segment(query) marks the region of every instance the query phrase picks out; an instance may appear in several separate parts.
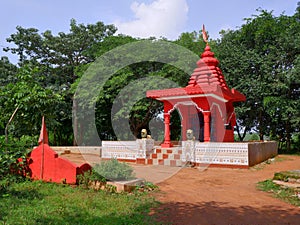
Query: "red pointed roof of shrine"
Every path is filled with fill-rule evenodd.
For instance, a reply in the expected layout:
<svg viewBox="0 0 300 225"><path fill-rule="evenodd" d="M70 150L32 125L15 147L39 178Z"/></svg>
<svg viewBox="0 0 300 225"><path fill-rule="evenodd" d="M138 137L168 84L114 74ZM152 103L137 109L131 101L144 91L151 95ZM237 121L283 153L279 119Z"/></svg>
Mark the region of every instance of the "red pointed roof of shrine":
<svg viewBox="0 0 300 225"><path fill-rule="evenodd" d="M204 51L201 56L201 59L197 61L197 66L191 75L190 79L187 86L183 88L175 88L159 90L151 90L147 91L147 97L156 99L160 100L163 99L174 98L182 96L193 97L193 95L203 95L214 94L228 101L245 101L245 96L236 90L230 89L227 85L221 70L218 66L219 62L214 56L214 54L211 50L209 45L207 44Z"/></svg>

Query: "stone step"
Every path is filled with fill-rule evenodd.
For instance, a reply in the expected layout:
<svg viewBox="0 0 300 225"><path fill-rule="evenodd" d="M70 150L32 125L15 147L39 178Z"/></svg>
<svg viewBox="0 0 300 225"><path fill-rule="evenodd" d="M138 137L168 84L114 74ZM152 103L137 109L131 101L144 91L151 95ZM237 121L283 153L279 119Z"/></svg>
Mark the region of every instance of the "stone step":
<svg viewBox="0 0 300 225"><path fill-rule="evenodd" d="M184 164L181 160L167 159L159 159L155 158L157 159L146 159L146 164L149 165L162 165L174 167L179 167L184 166Z"/></svg>
<svg viewBox="0 0 300 225"><path fill-rule="evenodd" d="M149 158L152 159L160 159L158 160L162 159L177 160L181 160L181 154L177 153L153 153L151 154L150 154Z"/></svg>
<svg viewBox="0 0 300 225"><path fill-rule="evenodd" d="M171 154L182 154L182 149L180 148L169 148L171 149L165 148L157 148L153 151L156 153Z"/></svg>
<svg viewBox="0 0 300 225"><path fill-rule="evenodd" d="M291 188L300 188L300 183L296 183L286 182L278 180L273 180L273 183L283 186Z"/></svg>
<svg viewBox="0 0 300 225"><path fill-rule="evenodd" d="M184 164L181 160L181 158L182 150L178 148L156 148L155 151L148 156L145 162L145 164L152 165L164 165L168 166L175 167L183 166Z"/></svg>
<svg viewBox="0 0 300 225"><path fill-rule="evenodd" d="M147 154L146 160L145 158L137 159L136 163L138 164L153 165L164 165L174 167L180 167L185 165L184 161L183 163L182 160L182 156L181 158L182 153L182 149L180 148L162 148L156 147L158 148L155 148L153 153Z"/></svg>

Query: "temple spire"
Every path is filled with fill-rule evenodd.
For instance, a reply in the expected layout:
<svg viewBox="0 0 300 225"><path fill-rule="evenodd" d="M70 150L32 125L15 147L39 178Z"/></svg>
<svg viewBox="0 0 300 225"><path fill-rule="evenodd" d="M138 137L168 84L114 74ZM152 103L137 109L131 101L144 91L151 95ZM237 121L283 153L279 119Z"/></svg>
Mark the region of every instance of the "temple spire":
<svg viewBox="0 0 300 225"><path fill-rule="evenodd" d="M203 23L202 31L202 35L203 39L206 44L207 46L208 44L208 37L207 33L205 29L205 25Z"/></svg>
<svg viewBox="0 0 300 225"><path fill-rule="evenodd" d="M44 117L43 115L42 120L42 125L39 138L38 143L39 145L44 144L49 144L48 141L48 135L45 122Z"/></svg>

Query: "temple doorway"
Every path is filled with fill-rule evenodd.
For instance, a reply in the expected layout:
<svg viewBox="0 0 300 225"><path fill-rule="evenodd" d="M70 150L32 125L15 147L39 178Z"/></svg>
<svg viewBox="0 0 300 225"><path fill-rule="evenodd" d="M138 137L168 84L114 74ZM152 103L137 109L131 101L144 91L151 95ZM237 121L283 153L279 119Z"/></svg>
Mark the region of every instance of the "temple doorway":
<svg viewBox="0 0 300 225"><path fill-rule="evenodd" d="M192 129L194 133L195 140L197 140L201 142L204 142L204 120L203 113L200 111L198 111L198 112L191 115L190 115L188 123L189 125L189 129Z"/></svg>

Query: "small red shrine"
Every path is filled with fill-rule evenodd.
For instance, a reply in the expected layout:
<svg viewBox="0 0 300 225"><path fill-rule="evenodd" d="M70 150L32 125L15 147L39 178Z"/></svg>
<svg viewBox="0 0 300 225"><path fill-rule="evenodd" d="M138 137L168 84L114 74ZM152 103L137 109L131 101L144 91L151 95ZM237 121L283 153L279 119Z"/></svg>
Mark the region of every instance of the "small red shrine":
<svg viewBox="0 0 300 225"><path fill-rule="evenodd" d="M146 96L163 102L164 106L164 120L165 128L164 141L161 147L172 147L170 136L170 117L172 112L176 109L181 116L182 136L182 140L186 140L186 132L188 129L192 129L194 133L195 139L201 142L234 142L234 128L236 121L233 103L246 100L246 97L235 89L230 89L227 85L221 70L218 66L219 62L214 56L207 41L207 35L203 25L203 38L206 43L205 49L197 63L197 67L191 75L187 86L182 88L175 88L159 90L151 90L147 91Z"/></svg>
<svg viewBox="0 0 300 225"><path fill-rule="evenodd" d="M87 171L91 170L91 166L87 163L85 163L78 165L65 158L59 157L57 153L49 146L48 141L48 134L46 128L44 117L42 119L42 126L38 143L39 143L39 146L33 149L30 153L30 157L28 160L30 177L33 179L46 181L47 182L54 182L58 183L65 182L69 184L77 184L77 176Z"/></svg>

